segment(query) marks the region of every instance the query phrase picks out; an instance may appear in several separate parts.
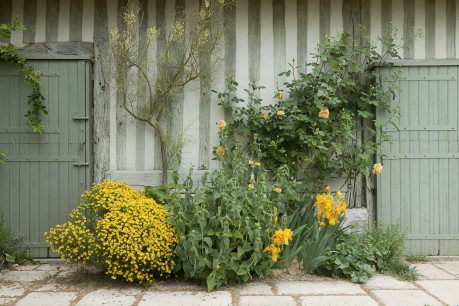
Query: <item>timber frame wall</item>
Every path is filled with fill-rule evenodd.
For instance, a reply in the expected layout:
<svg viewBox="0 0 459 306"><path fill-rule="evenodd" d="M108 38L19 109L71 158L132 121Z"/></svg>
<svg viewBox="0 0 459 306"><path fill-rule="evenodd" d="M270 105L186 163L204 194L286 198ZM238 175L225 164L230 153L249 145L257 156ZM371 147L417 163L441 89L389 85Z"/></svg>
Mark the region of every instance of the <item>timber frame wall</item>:
<svg viewBox="0 0 459 306"><path fill-rule="evenodd" d="M184 149L182 166L185 171L190 165L214 168L218 165L211 160L211 152L218 139L214 123L225 115L217 105L217 98L210 89L223 90L225 75L232 75L243 86L253 81L268 88L259 94L266 101L270 101L277 86L282 86L284 78L276 75L286 70L293 58L298 63L310 61L316 45L326 35L346 31L352 34L357 34L359 24L365 25L373 39L384 34L388 22L392 22L398 30L401 37L411 35L414 27L418 27L425 33L425 37L416 41L401 56L407 59L438 59L459 57L459 45L457 17L459 13L459 0L249 0L237 0L237 5L222 12L226 23L224 42L224 63L220 72L212 78L216 80L212 86L203 82L191 85L198 90L185 90L181 98L174 107L176 120L172 123L174 129L189 128L188 133L191 140ZM159 151L153 131L142 123L131 120L117 104L116 93L110 85L110 75L105 68L109 66L109 30L121 22L120 13L127 4L127 0L0 0L0 23L10 23L16 15L27 26L27 31L14 33L10 42L20 47L37 43L62 42L94 42L94 156L95 160L94 175L96 182L105 178L122 179L132 184L152 184L159 179L161 166ZM145 33L147 26L168 26L174 20L176 11L197 4L199 0L137 0L144 13L144 26L138 30ZM371 206L372 188L370 182L359 181L352 187L355 206ZM152 50L153 57L157 50ZM159 42L157 48L162 48Z"/></svg>

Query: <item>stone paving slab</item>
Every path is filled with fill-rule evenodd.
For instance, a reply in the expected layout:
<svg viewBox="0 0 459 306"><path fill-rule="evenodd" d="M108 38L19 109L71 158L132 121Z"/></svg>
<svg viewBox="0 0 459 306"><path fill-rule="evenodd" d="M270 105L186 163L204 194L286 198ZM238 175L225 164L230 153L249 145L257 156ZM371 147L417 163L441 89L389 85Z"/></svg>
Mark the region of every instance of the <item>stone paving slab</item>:
<svg viewBox="0 0 459 306"><path fill-rule="evenodd" d="M419 285L429 293L438 298L444 302L450 305L459 305L459 280L424 280L415 282Z"/></svg>
<svg viewBox="0 0 459 306"><path fill-rule="evenodd" d="M400 281L392 276L375 274L377 275L375 275L369 279L365 285L366 287L372 290L377 289L417 289L412 283L404 281Z"/></svg>
<svg viewBox="0 0 459 306"><path fill-rule="evenodd" d="M452 274L448 273L441 269L431 264L416 264L411 266L415 267L420 275L419 279L433 279L431 280L440 279L453 279L457 278Z"/></svg>
<svg viewBox="0 0 459 306"><path fill-rule="evenodd" d="M57 272L58 271L53 272L49 271L24 271L12 270L0 275L0 281L4 281L25 282L30 282L44 280L56 274Z"/></svg>
<svg viewBox="0 0 459 306"><path fill-rule="evenodd" d="M423 306L427 305L432 306L439 306L444 305L438 301L434 298L425 292L421 290L375 290L371 292L379 298L381 302L385 305L390 306Z"/></svg>
<svg viewBox="0 0 459 306"><path fill-rule="evenodd" d="M445 270L449 273L459 276L459 262L447 262L443 263L436 263L436 267L437 266Z"/></svg>
<svg viewBox="0 0 459 306"><path fill-rule="evenodd" d="M297 304L292 296L241 296L239 304L241 306L278 306L282 305L283 306L296 306Z"/></svg>
<svg viewBox="0 0 459 306"><path fill-rule="evenodd" d="M378 303L369 296L302 296L301 299L301 305L304 306L378 306Z"/></svg>
<svg viewBox="0 0 459 306"><path fill-rule="evenodd" d="M20 296L24 294L25 290L24 286L20 284L14 283L16 284L1 284L0 287L0 296L5 297L11 297Z"/></svg>
<svg viewBox="0 0 459 306"><path fill-rule="evenodd" d="M76 293L70 292L61 292L57 293L53 292L33 292L28 294L17 302L16 306L65 306L70 305L72 301L76 299L77 296Z"/></svg>
<svg viewBox="0 0 459 306"><path fill-rule="evenodd" d="M273 295L272 287L269 285L264 283L258 282L251 282L253 283L248 283L238 288L238 291L240 295Z"/></svg>
<svg viewBox="0 0 459 306"><path fill-rule="evenodd" d="M15 298L2 298L4 297L0 298L0 305L5 305L12 304L15 300Z"/></svg>
<svg viewBox="0 0 459 306"><path fill-rule="evenodd" d="M202 292L172 292L168 293L164 292L148 292L144 294L138 306L149 306L154 305L169 306L225 306L232 305L232 298L230 292L218 291L210 293Z"/></svg>
<svg viewBox="0 0 459 306"><path fill-rule="evenodd" d="M276 284L279 294L284 295L361 295L366 293L362 290L359 285L348 282L340 281L335 281L331 282L327 281L281 281Z"/></svg>
<svg viewBox="0 0 459 306"><path fill-rule="evenodd" d="M137 292L133 290L129 292L134 293L130 295L128 290L121 290L113 289L109 290L105 289L98 289L100 290L93 291L85 295L76 305L79 306L98 306L102 305L117 306L129 306L133 305L136 301L135 295L141 291Z"/></svg>

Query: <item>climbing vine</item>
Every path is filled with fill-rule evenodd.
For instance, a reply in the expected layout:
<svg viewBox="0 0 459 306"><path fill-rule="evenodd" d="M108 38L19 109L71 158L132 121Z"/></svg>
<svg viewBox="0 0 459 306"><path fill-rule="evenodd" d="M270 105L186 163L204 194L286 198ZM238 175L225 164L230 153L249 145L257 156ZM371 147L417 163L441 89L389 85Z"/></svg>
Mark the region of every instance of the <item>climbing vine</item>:
<svg viewBox="0 0 459 306"><path fill-rule="evenodd" d="M44 126L40 118L40 114L48 114L46 107L43 103L45 99L42 94L40 88L40 83L41 73L34 65L27 64L25 59L17 53L17 48L13 45L9 43L4 44L0 44L0 58L9 63L17 65L23 79L25 83L32 91L28 98L29 109L25 115L27 119L27 126L33 131L43 134L44 130ZM19 23L17 17L13 24L0 24L0 38L3 38L9 41L12 31L18 30L25 31L25 26Z"/></svg>

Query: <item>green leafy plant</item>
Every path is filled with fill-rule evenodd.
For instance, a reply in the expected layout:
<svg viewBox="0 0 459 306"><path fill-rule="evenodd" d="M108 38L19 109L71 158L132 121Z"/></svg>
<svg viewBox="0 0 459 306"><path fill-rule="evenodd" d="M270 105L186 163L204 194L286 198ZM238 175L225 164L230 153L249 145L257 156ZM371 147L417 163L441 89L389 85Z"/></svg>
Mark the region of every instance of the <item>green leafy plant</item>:
<svg viewBox="0 0 459 306"><path fill-rule="evenodd" d="M252 83L246 91L248 97L247 101L238 97L236 93L238 86L237 82L229 80L226 91L218 94L221 100L220 104L230 115L230 133L241 139L250 154L263 161L266 168L275 170L281 166L286 166L294 177L302 181L302 190L307 194L312 194L323 187L327 179L333 176L342 176L348 179L354 178L359 174L369 174L374 155L383 141L388 140L388 135L382 129L382 125L393 124L397 109L391 109L389 104L390 98L397 93L396 82L387 88L374 81L381 77L380 70L370 67L387 65L387 59L398 58L398 51L403 48L403 44L396 44L393 35L380 40L384 51L381 55L376 50L376 45L363 35L363 43L352 41L347 33L336 37L326 37L318 47L313 61L304 67L296 67L294 62L290 70L281 74L287 78L283 89L279 89L273 98L275 103L268 105L259 98L259 91L264 88ZM375 106L385 109L391 114L386 122L375 121ZM398 80L400 76L396 73L393 80Z"/></svg>
<svg viewBox="0 0 459 306"><path fill-rule="evenodd" d="M25 115L27 119L27 126L32 129L32 131L43 134L44 130L44 126L40 118L41 114L48 114L46 106L44 104L44 98L40 89L41 81L40 83L41 73L35 66L28 64L24 58L17 53L17 48L9 43L7 44L0 44L0 59L12 64L17 65L25 84L30 88L31 92L28 98L29 109ZM25 26L19 23L18 17L13 24L0 24L0 37L9 40L13 31L18 31L16 30L25 31Z"/></svg>
<svg viewBox="0 0 459 306"><path fill-rule="evenodd" d="M423 255L409 255L405 257L405 261L411 263L422 263L429 262L429 260L427 256Z"/></svg>
<svg viewBox="0 0 459 306"><path fill-rule="evenodd" d="M401 260L405 247L404 241L407 231L403 229L399 223L395 224L383 224L381 223L371 227L367 227L363 232L359 233L344 232L337 236L337 242L334 248L329 251L330 259L323 265L316 270L319 274L326 274L338 277L344 276L350 277L353 282L365 282L377 271L384 273L391 273L404 278L415 279L417 274L415 270L411 268Z"/></svg>
<svg viewBox="0 0 459 306"><path fill-rule="evenodd" d="M220 145L214 151L214 156L220 163L220 168L203 176L199 187L194 188L191 178L186 179L183 186L183 197L173 200L171 204L165 206L169 211L168 222L177 227L179 238L176 253L178 258L177 270L182 272L187 279L192 279L206 286L209 291L224 285L246 282L255 274L262 276L269 270L277 259L285 240L289 243L292 233L288 229L280 230L277 209L285 205L285 195L292 191L290 185L283 185L280 179L285 173L278 173L279 180L272 182L268 181L259 161L253 161L241 150L238 142L228 138L224 121L220 121Z"/></svg>
<svg viewBox="0 0 459 306"><path fill-rule="evenodd" d="M10 227L8 227L5 221L3 216L0 216L0 265L14 264L12 263L25 264L32 263L33 261L27 254L27 247L25 243L25 237L20 234L15 234Z"/></svg>

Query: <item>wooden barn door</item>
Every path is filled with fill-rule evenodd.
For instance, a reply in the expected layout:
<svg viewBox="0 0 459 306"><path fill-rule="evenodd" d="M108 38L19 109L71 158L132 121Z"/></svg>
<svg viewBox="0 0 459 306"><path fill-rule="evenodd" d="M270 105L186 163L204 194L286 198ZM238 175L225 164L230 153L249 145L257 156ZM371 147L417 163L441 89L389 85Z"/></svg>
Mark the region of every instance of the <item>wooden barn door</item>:
<svg viewBox="0 0 459 306"><path fill-rule="evenodd" d="M408 227L409 231L407 238L407 253L415 255L459 255L459 201L458 94L458 66L444 64L436 66L423 66L418 65L402 67L402 78L398 85L401 91L392 103L400 108L400 118L398 122L398 130L388 127L393 142L384 144L383 149L384 155L382 159L384 171L378 178L377 191L377 215L379 221L388 222L401 221L402 225ZM387 87L392 80L387 69L383 81ZM386 113L378 112L378 119L383 120L388 117Z"/></svg>
<svg viewBox="0 0 459 306"><path fill-rule="evenodd" d="M47 257L51 255L45 240L44 233L57 224L65 223L69 212L76 206L83 191L89 187L90 181L89 164L90 160L89 117L89 74L90 64L82 60L34 60L30 62L35 64L42 73L42 91L45 97L48 114L41 117L45 126L43 135L34 134L27 128L25 114L28 109L27 100L28 90L14 66L1 63L0 68L0 151L5 152L4 164L0 165L0 209L8 224L16 231L26 236L31 248L31 255L35 257Z"/></svg>

